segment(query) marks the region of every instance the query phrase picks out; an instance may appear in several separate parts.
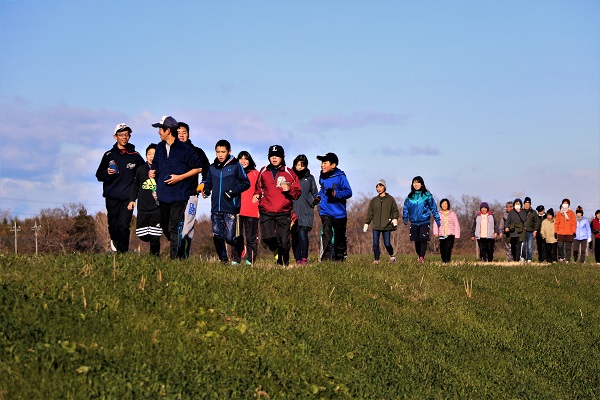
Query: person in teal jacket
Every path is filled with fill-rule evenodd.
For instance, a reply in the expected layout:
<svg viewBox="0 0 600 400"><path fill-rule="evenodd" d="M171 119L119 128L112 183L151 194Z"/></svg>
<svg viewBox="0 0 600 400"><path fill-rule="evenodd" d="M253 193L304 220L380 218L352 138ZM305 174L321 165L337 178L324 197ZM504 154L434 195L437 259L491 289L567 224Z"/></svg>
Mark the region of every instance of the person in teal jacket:
<svg viewBox="0 0 600 400"><path fill-rule="evenodd" d="M403 219L405 226L410 220L410 241L415 242L415 249L418 256L418 261L423 263L427 247L427 242L429 241L430 223L431 216L432 214L439 229L441 223L435 202L432 195L426 188L423 178L419 175L412 179L411 191L405 200L403 210Z"/></svg>

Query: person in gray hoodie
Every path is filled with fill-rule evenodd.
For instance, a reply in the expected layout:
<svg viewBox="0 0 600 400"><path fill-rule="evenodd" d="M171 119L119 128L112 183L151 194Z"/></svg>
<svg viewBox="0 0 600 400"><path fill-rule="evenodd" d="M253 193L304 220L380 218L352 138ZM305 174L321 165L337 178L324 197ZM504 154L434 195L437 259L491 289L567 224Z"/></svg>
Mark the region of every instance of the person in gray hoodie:
<svg viewBox="0 0 600 400"><path fill-rule="evenodd" d="M513 201L513 209L509 212L504 226L505 234L510 237L511 253L514 261L520 261L524 262L525 258L521 257L522 251L522 246L526 236L525 223L527 219L527 212L522 208L523 204L522 199L518 198Z"/></svg>
<svg viewBox="0 0 600 400"><path fill-rule="evenodd" d="M318 192L315 179L308 168L308 158L303 154L296 156L293 162L293 171L298 177L302 193L299 198L293 201L293 210L297 219L293 222L292 231L292 248L297 265L306 265L308 261L308 256L309 244L308 233L312 228L314 221L314 208L318 201L315 202Z"/></svg>

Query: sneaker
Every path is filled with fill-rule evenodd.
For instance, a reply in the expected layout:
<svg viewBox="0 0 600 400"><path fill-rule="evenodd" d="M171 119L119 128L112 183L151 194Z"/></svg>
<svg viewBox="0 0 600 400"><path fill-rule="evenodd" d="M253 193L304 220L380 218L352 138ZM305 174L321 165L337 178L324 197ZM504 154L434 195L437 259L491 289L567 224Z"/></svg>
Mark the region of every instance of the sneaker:
<svg viewBox="0 0 600 400"><path fill-rule="evenodd" d="M296 260L296 265L302 265L302 260Z"/></svg>
<svg viewBox="0 0 600 400"><path fill-rule="evenodd" d="M248 266L251 266L252 264L253 263L249 260L245 260L245 264Z"/></svg>
<svg viewBox="0 0 600 400"><path fill-rule="evenodd" d="M241 263L234 261L233 262L232 260L231 265L236 266L234 265L238 265Z"/></svg>
<svg viewBox="0 0 600 400"><path fill-rule="evenodd" d="M110 250L113 252L117 252L117 250L112 240L110 242Z"/></svg>
<svg viewBox="0 0 600 400"><path fill-rule="evenodd" d="M301 263L301 265L307 265L308 263L307 258L302 258Z"/></svg>
<svg viewBox="0 0 600 400"><path fill-rule="evenodd" d="M564 262L564 259L563 258L559 258L558 261L559 262Z"/></svg>
<svg viewBox="0 0 600 400"><path fill-rule="evenodd" d="M275 249L273 252L273 253L275 260L278 260L278 249Z"/></svg>
<svg viewBox="0 0 600 400"><path fill-rule="evenodd" d="M533 261L531 260L527 260L527 263L531 263Z"/></svg>
<svg viewBox="0 0 600 400"><path fill-rule="evenodd" d="M419 263L423 263L424 261L424 257L419 257L418 261Z"/></svg>
<svg viewBox="0 0 600 400"><path fill-rule="evenodd" d="M375 260L374 259L373 264L378 264L381 262L379 260Z"/></svg>
<svg viewBox="0 0 600 400"><path fill-rule="evenodd" d="M390 261L391 263L395 263L396 261L396 257L394 256L390 256Z"/></svg>

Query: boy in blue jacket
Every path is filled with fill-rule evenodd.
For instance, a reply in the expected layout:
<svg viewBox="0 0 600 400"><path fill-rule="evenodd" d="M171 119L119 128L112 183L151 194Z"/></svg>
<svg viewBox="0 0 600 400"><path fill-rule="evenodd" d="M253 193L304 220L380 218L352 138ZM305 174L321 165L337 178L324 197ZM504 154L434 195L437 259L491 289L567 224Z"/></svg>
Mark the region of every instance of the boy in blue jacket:
<svg viewBox="0 0 600 400"><path fill-rule="evenodd" d="M222 263L228 263L226 243L234 247L232 266L240 263L244 245L243 240L240 234L237 220L241 205L241 193L250 188L250 182L243 168L236 158L231 153L231 146L228 141L222 139L215 144L216 157L213 163L209 168L203 191L203 198L211 197L211 218L213 239L218 256Z"/></svg>
<svg viewBox="0 0 600 400"><path fill-rule="evenodd" d="M339 160L335 153L328 153L323 156L317 156L317 159L321 161L321 173L319 179L320 189L315 199L314 204L320 204L320 208L319 212L322 224L322 239L323 247L320 259L322 261L332 260L337 261L344 261L347 256L347 244L346 231L347 223L346 202L352 195L352 190L344 172L337 168Z"/></svg>

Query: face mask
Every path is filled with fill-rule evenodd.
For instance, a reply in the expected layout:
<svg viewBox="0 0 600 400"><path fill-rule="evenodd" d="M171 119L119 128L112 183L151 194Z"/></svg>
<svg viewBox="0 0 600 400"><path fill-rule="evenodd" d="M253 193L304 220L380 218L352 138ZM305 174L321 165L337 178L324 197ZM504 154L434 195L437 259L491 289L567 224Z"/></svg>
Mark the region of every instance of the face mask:
<svg viewBox="0 0 600 400"><path fill-rule="evenodd" d="M568 209L569 205L566 203L564 204L562 204L562 209L564 209L564 210Z"/></svg>
<svg viewBox="0 0 600 400"><path fill-rule="evenodd" d="M521 207L520 205L517 205L514 207L516 211L520 211Z"/></svg>

